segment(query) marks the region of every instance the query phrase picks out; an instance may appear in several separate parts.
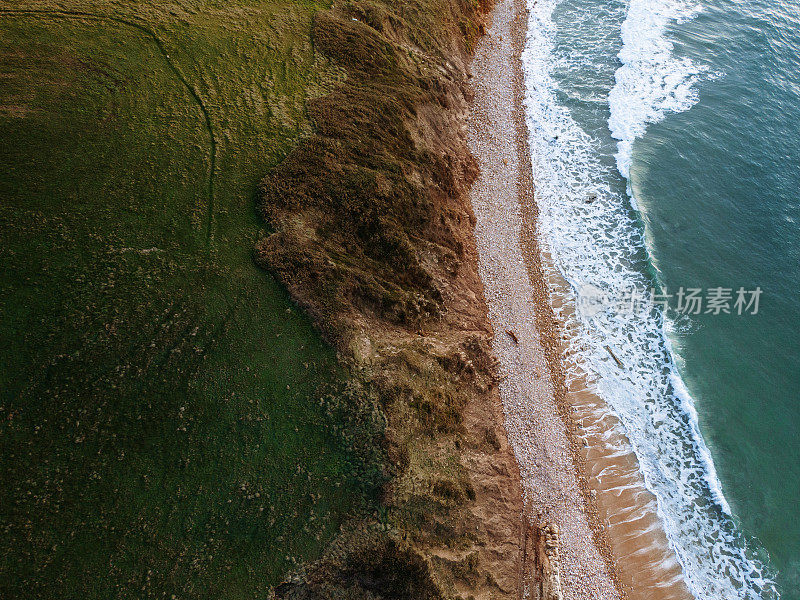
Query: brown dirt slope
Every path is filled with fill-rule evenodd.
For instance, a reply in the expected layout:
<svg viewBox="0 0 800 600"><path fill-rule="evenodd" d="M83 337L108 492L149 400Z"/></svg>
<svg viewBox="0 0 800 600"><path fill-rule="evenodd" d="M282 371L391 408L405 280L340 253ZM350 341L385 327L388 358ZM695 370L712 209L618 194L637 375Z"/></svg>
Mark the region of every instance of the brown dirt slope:
<svg viewBox="0 0 800 600"><path fill-rule="evenodd" d="M317 14L314 27L314 48L342 68L342 83L331 94L311 101L307 107L315 129L262 183L258 206L271 231L256 247L256 262L277 275L296 301L308 311L366 391L364 403L373 399L387 419L380 441L385 454L387 476L381 513L346 527L319 562L307 565L273 591L279 598L509 598L521 596L524 531L519 473L506 438L496 386L496 368L488 348L491 337L477 264L468 189L476 174L476 165L466 146L465 127L469 98L467 63L470 48L482 30L489 3L469 0L417 0L402 2L356 0Z"/></svg>

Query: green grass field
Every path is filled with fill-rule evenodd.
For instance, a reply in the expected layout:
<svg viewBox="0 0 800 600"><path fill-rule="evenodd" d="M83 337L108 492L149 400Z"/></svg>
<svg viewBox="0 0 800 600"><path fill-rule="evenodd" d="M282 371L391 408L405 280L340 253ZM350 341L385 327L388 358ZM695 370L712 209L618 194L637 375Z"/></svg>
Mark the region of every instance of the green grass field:
<svg viewBox="0 0 800 600"><path fill-rule="evenodd" d="M363 464L349 450L326 397L341 393L343 376L334 357L273 279L253 265L251 251L262 227L253 207L256 184L311 129L304 113L304 101L329 89L339 76L334 68L315 60L310 40L311 17L318 4L291 0L73 1L61 2L0 2L0 419L0 597L83 598L142 597L251 598L260 594L297 561L315 557L347 515L372 497L372 489L360 483Z"/></svg>

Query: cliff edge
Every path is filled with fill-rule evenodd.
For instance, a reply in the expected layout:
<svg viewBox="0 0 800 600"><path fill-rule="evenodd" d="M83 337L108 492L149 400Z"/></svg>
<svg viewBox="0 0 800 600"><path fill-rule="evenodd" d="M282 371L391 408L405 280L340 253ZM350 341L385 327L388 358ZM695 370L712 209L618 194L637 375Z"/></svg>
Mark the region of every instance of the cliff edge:
<svg viewBox="0 0 800 600"><path fill-rule="evenodd" d="M384 480L381 512L350 522L318 562L304 566L273 591L278 598L517 598L523 593L526 530L519 472L504 429L496 365L489 348L492 334L477 265L473 214L467 193L478 172L465 140L470 98L468 59L474 42L482 34L490 3L461 0L436 0L404 3L352 1L316 14L313 32L314 48L341 71L334 91L307 104L314 130L262 181L257 205L271 231L255 247L256 262L276 275L338 351L357 383L364 415L380 414L381 427L363 427L361 444L380 446Z"/></svg>

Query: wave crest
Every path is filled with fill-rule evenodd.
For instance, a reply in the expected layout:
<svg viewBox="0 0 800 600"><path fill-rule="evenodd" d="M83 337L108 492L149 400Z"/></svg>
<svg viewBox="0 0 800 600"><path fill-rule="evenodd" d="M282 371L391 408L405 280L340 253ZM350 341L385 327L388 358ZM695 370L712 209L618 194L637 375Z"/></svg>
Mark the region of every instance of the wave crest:
<svg viewBox="0 0 800 600"><path fill-rule="evenodd" d="M674 56L673 44L666 36L669 23L686 21L694 17L701 9L700 5L671 0L631 0L626 18L621 27L622 49L617 56L622 64L615 74L615 84L608 96L610 115L608 124L613 138L618 139L617 166L623 177L628 178L631 164L633 141L644 134L648 124L660 121L670 112L682 112L690 108L700 99L695 85L709 69L695 64L688 58Z"/></svg>

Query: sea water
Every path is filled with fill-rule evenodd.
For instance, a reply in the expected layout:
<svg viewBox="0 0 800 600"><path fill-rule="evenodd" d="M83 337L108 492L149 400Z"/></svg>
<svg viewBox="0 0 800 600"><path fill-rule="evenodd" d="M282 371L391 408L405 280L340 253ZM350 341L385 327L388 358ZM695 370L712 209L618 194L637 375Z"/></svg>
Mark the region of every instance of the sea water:
<svg viewBox="0 0 800 600"><path fill-rule="evenodd" d="M683 568L688 587L697 599L800 598L800 231L800 5L769 0L760 2L653 0L529 0L529 33L524 53L525 101L542 241L569 287L575 311L569 324L581 333L574 340L594 389L616 412L639 462L646 485L654 493L669 542Z"/></svg>

